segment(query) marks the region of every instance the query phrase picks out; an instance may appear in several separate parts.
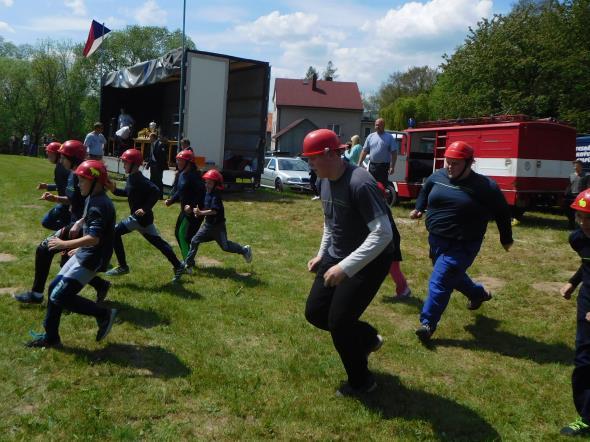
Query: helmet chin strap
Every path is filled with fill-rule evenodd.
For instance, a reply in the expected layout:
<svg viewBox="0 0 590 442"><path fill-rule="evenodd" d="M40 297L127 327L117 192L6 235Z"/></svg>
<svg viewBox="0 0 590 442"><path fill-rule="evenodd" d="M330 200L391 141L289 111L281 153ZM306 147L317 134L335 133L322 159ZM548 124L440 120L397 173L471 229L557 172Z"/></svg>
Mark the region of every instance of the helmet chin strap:
<svg viewBox="0 0 590 442"><path fill-rule="evenodd" d="M455 178L451 178L450 181L456 181L460 180L465 172L470 166L472 164L472 160L470 159L471 160L466 160L463 169L459 175Z"/></svg>

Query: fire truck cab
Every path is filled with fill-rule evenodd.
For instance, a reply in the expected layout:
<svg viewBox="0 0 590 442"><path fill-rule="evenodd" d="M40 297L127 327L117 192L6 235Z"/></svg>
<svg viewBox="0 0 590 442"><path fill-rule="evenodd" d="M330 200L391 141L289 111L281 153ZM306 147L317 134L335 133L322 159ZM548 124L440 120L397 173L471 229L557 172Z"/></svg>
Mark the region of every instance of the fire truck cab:
<svg viewBox="0 0 590 442"><path fill-rule="evenodd" d="M446 147L455 141L466 141L474 148L475 154L474 170L493 179L497 182L513 212L514 217L519 217L529 208L536 205L559 204L568 184L576 149L576 132L573 127L549 119L535 120L523 115L507 115L495 117L459 120L447 120L424 122L406 130L403 137L395 169L390 178L397 198L416 198L424 181L437 169L443 167Z"/></svg>

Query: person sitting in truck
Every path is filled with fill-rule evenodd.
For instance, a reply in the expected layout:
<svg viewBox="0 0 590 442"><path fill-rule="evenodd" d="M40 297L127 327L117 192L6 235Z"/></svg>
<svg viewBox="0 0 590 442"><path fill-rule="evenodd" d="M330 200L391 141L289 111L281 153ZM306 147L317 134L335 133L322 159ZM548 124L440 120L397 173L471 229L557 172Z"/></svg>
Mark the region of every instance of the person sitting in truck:
<svg viewBox="0 0 590 442"><path fill-rule="evenodd" d="M578 195L581 192L588 187L588 174L583 169L583 163L580 159L573 161L574 171L570 174L569 181L570 181L564 193L564 202L570 230L576 229L575 216L575 210L571 208L571 205Z"/></svg>
<svg viewBox="0 0 590 442"><path fill-rule="evenodd" d="M504 196L495 182L486 176L478 174L471 169L474 159L474 149L464 141L455 141L448 146L445 152L445 165L430 176L426 181L418 197L415 208L410 214L410 218L419 219L426 211L426 227L429 232L430 257L433 263L433 270L429 281L428 294L420 315L420 326L415 333L422 342L428 341L436 329L454 288L468 297L467 309L478 310L483 303L492 299L492 295L482 285L471 280L466 272L476 258L482 244L489 220L495 219L500 235L500 241L505 250L509 250L513 243L510 210Z"/></svg>

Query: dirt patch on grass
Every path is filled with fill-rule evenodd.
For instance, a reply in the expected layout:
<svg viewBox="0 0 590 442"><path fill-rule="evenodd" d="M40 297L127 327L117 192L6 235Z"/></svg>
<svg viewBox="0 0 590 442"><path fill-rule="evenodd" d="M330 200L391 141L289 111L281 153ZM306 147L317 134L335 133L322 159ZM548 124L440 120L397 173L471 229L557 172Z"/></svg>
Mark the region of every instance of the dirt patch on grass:
<svg viewBox="0 0 590 442"><path fill-rule="evenodd" d="M532 284L532 287L537 291L545 292L547 293L558 294L560 289L565 283L563 282L545 281L541 281L543 282L539 282Z"/></svg>
<svg viewBox="0 0 590 442"><path fill-rule="evenodd" d="M9 262L13 261L17 259L14 255L4 253L0 253L0 262Z"/></svg>
<svg viewBox="0 0 590 442"><path fill-rule="evenodd" d="M20 289L17 287L1 287L0 290L0 295L11 295L17 292Z"/></svg>
<svg viewBox="0 0 590 442"><path fill-rule="evenodd" d="M501 290L506 284L504 280L494 277L482 275L472 278L477 282L483 284L486 289L495 292Z"/></svg>
<svg viewBox="0 0 590 442"><path fill-rule="evenodd" d="M407 218L395 218L395 222L396 224L405 225L409 225L416 224L419 223L415 220L414 220Z"/></svg>
<svg viewBox="0 0 590 442"><path fill-rule="evenodd" d="M42 206L33 204L29 204L27 205L23 205L19 206L22 208L29 209L41 209L44 207Z"/></svg>
<svg viewBox="0 0 590 442"><path fill-rule="evenodd" d="M215 267L220 266L223 264L221 262L215 259L204 256L202 256L198 258L198 264L203 267Z"/></svg>

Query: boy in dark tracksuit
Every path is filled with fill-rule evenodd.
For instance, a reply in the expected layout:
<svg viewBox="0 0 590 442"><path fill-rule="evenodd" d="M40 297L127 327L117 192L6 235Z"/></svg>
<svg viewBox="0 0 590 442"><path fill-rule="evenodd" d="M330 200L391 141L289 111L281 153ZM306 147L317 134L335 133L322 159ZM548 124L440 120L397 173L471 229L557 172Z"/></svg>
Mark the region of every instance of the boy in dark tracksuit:
<svg viewBox="0 0 590 442"><path fill-rule="evenodd" d="M61 315L64 309L77 313L93 317L97 320L98 329L96 337L97 342L104 339L112 327L117 310L102 307L78 294L85 285L97 277L97 272L105 271L112 254L115 219L115 208L103 190L108 176L103 161L87 160L77 167L75 172L80 178L81 195L87 197L84 212L82 236L76 239L64 240L54 237L48 241L50 250L76 250L49 286L49 297L44 324L45 333L37 334L32 332L33 338L26 346L33 347L61 347L59 331Z"/></svg>
<svg viewBox="0 0 590 442"><path fill-rule="evenodd" d="M183 259L185 259L188 253L191 239L199 228L202 222L202 218L196 218L192 216L192 209L198 206L202 206L205 194L205 186L199 172L196 168L194 161L194 156L191 150L183 150L178 153L176 157L178 169L178 181L169 199L165 200L165 205L169 206L179 201L181 208L177 220L175 230L175 235L180 248Z"/></svg>
<svg viewBox="0 0 590 442"><path fill-rule="evenodd" d="M59 148L61 147L61 143L53 142L46 145L46 152L48 160L55 165L54 172L54 184L38 183L37 190L57 191L58 196L65 196L68 178L71 172L64 167L60 160ZM67 204L58 203L44 216L41 223L43 227L54 231L62 228L70 223L71 215Z"/></svg>
<svg viewBox="0 0 590 442"><path fill-rule="evenodd" d="M576 220L581 228L570 234L569 243L581 258L582 262L577 272L561 290L562 296L566 299L570 299L577 286L582 283L577 300L577 313L576 318L577 326L575 346L574 370L572 374L572 388L574 404L579 415L577 420L562 428L561 434L572 436L581 435L590 435L590 189L581 192L570 206L576 213Z"/></svg>
<svg viewBox="0 0 590 442"><path fill-rule="evenodd" d="M48 244L52 238L69 239L78 237L81 230L85 199L80 192L78 176L73 172L79 164L83 162L86 155L86 147L79 140L68 140L59 147L60 161L69 172L67 183L64 196L60 196L45 192L41 198L48 201L60 203L69 207L70 215L69 223L42 241L36 249L34 281L31 290L14 296L17 301L22 303L39 304L43 302L43 294L53 258L59 251L50 249ZM110 287L110 283L99 278L95 278L88 283L97 290L97 301L104 299ZM64 265L69 258L68 253L62 251L60 266Z"/></svg>
<svg viewBox="0 0 590 442"><path fill-rule="evenodd" d="M191 240L190 245L190 249L184 262L184 268L195 267L195 258L200 244L205 242L216 241L219 246L225 251L231 253L241 254L248 263L252 261L252 253L250 245L242 246L237 243L228 240L227 235L224 213L224 208L221 196L218 191L223 188L223 177L218 171L213 169L206 172L203 176L207 191L202 208L198 206L193 209L193 212L196 217L205 218L205 222Z"/></svg>
<svg viewBox="0 0 590 442"><path fill-rule="evenodd" d="M490 179L471 170L471 166L474 160L472 147L460 140L449 145L445 152L445 167L436 171L426 181L416 202L416 208L410 214L410 218L420 218L426 210L426 226L429 232L430 257L433 263L433 271L430 278L428 292L420 317L421 326L415 332L421 340L428 340L436 329L442 315L448 304L452 291L457 290L469 298L468 309L476 310L486 301L491 300L491 294L481 285L471 280L466 272L476 258L482 244L489 220L494 219L498 227L501 245L508 251L513 242L509 207L497 184Z"/></svg>
<svg viewBox="0 0 590 442"><path fill-rule="evenodd" d="M128 149L121 156L125 170L128 175L125 190L117 189L114 183L108 181L107 186L114 195L127 197L131 213L128 218L119 222L115 227L114 250L118 260L119 266L108 271L105 275L112 276L122 275L129 272L122 240L122 236L136 230L140 232L148 242L157 248L169 261L173 266L175 274L182 271L182 265L174 253L170 244L161 237L154 223L153 207L160 198L160 189L139 171L139 167L142 163L141 151L134 149Z"/></svg>

